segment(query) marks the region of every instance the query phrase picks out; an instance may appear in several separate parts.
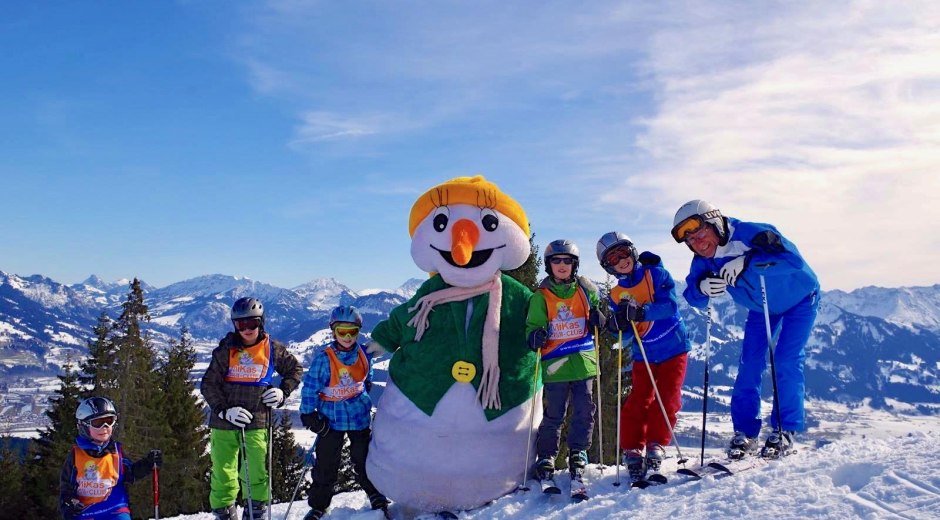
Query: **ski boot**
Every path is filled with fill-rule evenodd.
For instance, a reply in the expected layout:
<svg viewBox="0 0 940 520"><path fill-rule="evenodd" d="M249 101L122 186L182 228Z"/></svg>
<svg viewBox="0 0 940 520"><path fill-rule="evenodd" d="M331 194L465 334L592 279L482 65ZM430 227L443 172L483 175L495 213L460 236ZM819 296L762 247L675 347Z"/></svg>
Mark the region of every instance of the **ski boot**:
<svg viewBox="0 0 940 520"><path fill-rule="evenodd" d="M570 492L572 501L577 503L588 499L587 489L583 481L583 474L588 462L587 452L582 449L577 451L571 451L568 458L568 463L571 480L571 487Z"/></svg>
<svg viewBox="0 0 940 520"><path fill-rule="evenodd" d="M238 517L236 505L232 504L226 507L213 509L212 511L215 516L215 520L237 520Z"/></svg>
<svg viewBox="0 0 940 520"><path fill-rule="evenodd" d="M755 453L757 450L757 441L756 437L748 437L742 432L735 432L734 436L731 441L727 454L729 459L734 460L738 460L743 459L746 455Z"/></svg>
<svg viewBox="0 0 940 520"><path fill-rule="evenodd" d="M312 509L304 516L303 520L318 520L322 518L325 514L325 512L320 510Z"/></svg>
<svg viewBox="0 0 940 520"><path fill-rule="evenodd" d="M622 459L623 463L627 468L628 474L630 478L631 482L637 482L645 479L647 469L646 466L646 461L640 450L636 449L624 450Z"/></svg>
<svg viewBox="0 0 940 520"><path fill-rule="evenodd" d="M390 514L388 509L390 502L385 496L380 493L376 493L376 494L369 496L370 505L372 510L381 510L386 518L390 518Z"/></svg>
<svg viewBox="0 0 940 520"><path fill-rule="evenodd" d="M266 501L259 501L251 500L250 504L246 504L245 508L243 509L242 520L250 520L253 515L254 520L262 520L266 517L267 507L268 505ZM251 512L249 512L249 507L251 508Z"/></svg>
<svg viewBox="0 0 940 520"><path fill-rule="evenodd" d="M663 446L657 443L651 443L647 445L646 462L647 468L654 473L658 473L660 469L662 462L665 457L665 450Z"/></svg>
<svg viewBox="0 0 940 520"><path fill-rule="evenodd" d="M793 432L789 431L779 432L774 430L767 438L764 446L761 450L761 457L771 459L776 459L788 455L792 452L793 444Z"/></svg>
<svg viewBox="0 0 940 520"><path fill-rule="evenodd" d="M536 477L539 481L542 492L546 494L560 494L561 492L554 480L554 472L555 470L552 458L544 457L536 461L535 470Z"/></svg>
<svg viewBox="0 0 940 520"><path fill-rule="evenodd" d="M573 451L569 454L568 461L569 472L573 474L576 472L579 473L583 472L588 462L587 454L585 450L581 450L577 451Z"/></svg>

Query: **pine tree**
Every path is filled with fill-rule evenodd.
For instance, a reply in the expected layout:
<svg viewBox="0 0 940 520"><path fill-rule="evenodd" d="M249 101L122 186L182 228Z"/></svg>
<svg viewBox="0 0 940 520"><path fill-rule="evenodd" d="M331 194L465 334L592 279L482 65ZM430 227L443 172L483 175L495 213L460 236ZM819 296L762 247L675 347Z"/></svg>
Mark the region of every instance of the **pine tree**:
<svg viewBox="0 0 940 520"><path fill-rule="evenodd" d="M515 279L533 291L537 289L540 278L540 268L542 264L541 256L539 253L539 247L534 241L535 234L533 233L529 237L530 251L530 255L522 266L510 271L506 271L505 274Z"/></svg>
<svg viewBox="0 0 940 520"><path fill-rule="evenodd" d="M158 372L161 383L163 416L170 431L167 443L161 447L164 453L164 464L160 471L160 484L174 492L163 495L160 506L161 512L168 516L202 511L206 508L209 491L208 478L210 463L207 451L208 437L203 407L195 394L195 383L189 378L196 360L196 352L186 326L181 326L179 341L171 341L166 360L162 362Z"/></svg>
<svg viewBox="0 0 940 520"><path fill-rule="evenodd" d="M29 449L25 490L26 500L31 511L24 517L35 518L56 518L58 513L59 478L63 464L78 434L75 412L81 399L81 391L78 375L73 369L72 359L68 357L63 368L64 373L58 376L60 387L50 399L50 407L44 412L50 423L46 429L39 432L39 438L32 443Z"/></svg>
<svg viewBox="0 0 940 520"><path fill-rule="evenodd" d="M298 445L292 432L292 423L290 414L287 410L276 412L277 421L273 431L273 435L271 447L272 451L272 475L270 476L272 485L272 503L279 503L289 501L295 487L302 476L305 468L305 453Z"/></svg>
<svg viewBox="0 0 940 520"><path fill-rule="evenodd" d="M103 395L113 390L116 386L117 371L115 346L111 336L113 323L106 313L102 312L94 329L95 339L88 342L89 355L81 365L81 371L80 380L83 385L90 390L90 395Z"/></svg>
<svg viewBox="0 0 940 520"><path fill-rule="evenodd" d="M112 329L112 337L115 347L115 361L119 369L115 379L115 387L107 396L112 398L119 413L115 434L125 447L127 456L135 460L155 448L163 449L172 444L167 419L163 413L163 397L161 393L161 381L157 370L156 355L149 337L142 332L142 325L150 319L139 280L135 278L131 283L127 299L122 305L122 312ZM128 489L135 517L153 509L153 495L150 486L132 485Z"/></svg>
<svg viewBox="0 0 940 520"><path fill-rule="evenodd" d="M23 500L26 470L25 465L20 455L12 448L12 439L8 437L0 437L0 512L4 518L27 518L29 513L28 503Z"/></svg>

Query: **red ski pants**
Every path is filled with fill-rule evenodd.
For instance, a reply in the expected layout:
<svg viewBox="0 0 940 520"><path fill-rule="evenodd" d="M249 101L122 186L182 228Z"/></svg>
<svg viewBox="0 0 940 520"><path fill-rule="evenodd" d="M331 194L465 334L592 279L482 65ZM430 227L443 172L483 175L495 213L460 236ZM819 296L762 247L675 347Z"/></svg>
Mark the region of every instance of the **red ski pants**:
<svg viewBox="0 0 940 520"><path fill-rule="evenodd" d="M657 403L654 390L645 365L642 359L634 362L632 371L633 379L632 389L621 409L621 428L620 445L621 451L631 449L641 450L649 444L656 443L666 447L671 442L670 429L664 421L662 412ZM650 363L650 367L665 408L671 426L675 426L677 413L681 407L681 390L686 373L688 353L683 353L660 363Z"/></svg>

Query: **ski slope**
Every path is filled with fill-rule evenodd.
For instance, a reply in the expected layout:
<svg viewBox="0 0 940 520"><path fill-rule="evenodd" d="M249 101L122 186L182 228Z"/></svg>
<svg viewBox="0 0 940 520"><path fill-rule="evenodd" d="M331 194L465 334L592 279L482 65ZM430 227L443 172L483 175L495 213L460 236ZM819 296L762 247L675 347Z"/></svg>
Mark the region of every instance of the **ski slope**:
<svg viewBox="0 0 940 520"><path fill-rule="evenodd" d="M584 475L592 499L579 504L570 503L567 496L568 474L559 472L558 482L565 494L552 498L542 495L533 480L534 491L513 493L477 510L460 512L459 517L466 519L538 518L547 519L581 519L592 520L624 518L663 519L769 518L782 519L793 518L836 519L861 518L940 519L940 459L933 454L940 442L940 431L910 431L900 435L848 437L817 447L803 445L799 452L787 458L723 479L707 476L701 481L678 484L676 476L667 486L632 491L626 481L626 472L621 470L621 486L615 488L615 469L609 466L602 473L595 464ZM327 519L366 520L384 518L381 513L369 510L365 494L359 491L336 495ZM436 516L400 510L393 505L391 511L394 518L428 520ZM289 520L301 520L308 510L305 502L297 501L290 512ZM178 520L212 520L210 513L174 517ZM273 509L273 519L283 519L287 504L276 504ZM676 458L666 460L665 469L674 471ZM697 459L689 466L697 467Z"/></svg>

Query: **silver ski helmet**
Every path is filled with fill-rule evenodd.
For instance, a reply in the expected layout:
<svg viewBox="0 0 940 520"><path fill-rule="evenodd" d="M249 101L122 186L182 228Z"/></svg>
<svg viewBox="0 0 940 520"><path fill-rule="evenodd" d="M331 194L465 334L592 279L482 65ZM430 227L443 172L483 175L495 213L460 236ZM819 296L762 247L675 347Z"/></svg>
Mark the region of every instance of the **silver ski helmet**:
<svg viewBox="0 0 940 520"><path fill-rule="evenodd" d="M357 308L353 306L340 305L333 309L330 316L329 327L332 329L335 323L352 323L359 327L362 327L362 318Z"/></svg>
<svg viewBox="0 0 940 520"><path fill-rule="evenodd" d="M615 263L606 262L605 258L609 252L622 247L628 248L631 256L636 263L637 257L637 251L635 246L630 237L623 233L613 231L604 234L598 241L596 247L596 253L598 260L605 271L613 275L619 274L614 269Z"/></svg>
<svg viewBox="0 0 940 520"><path fill-rule="evenodd" d="M682 243L688 235L697 232L703 225L708 224L712 226L718 237L721 244L726 243L727 239L726 225L725 220L719 209L707 201L696 199L683 204L676 213L674 219L674 223L671 233L677 243Z"/></svg>
<svg viewBox="0 0 940 520"><path fill-rule="evenodd" d="M572 272L572 278L576 276L579 265L579 249L574 243L566 239L560 239L550 242L546 247L543 256L546 271L549 276L553 275L550 265L550 260L553 256L560 255L567 255L573 257Z"/></svg>
<svg viewBox="0 0 940 520"><path fill-rule="evenodd" d="M242 297L235 301L232 307L230 315L234 327L236 320L250 318L256 318L260 320L260 324L262 331L264 328L264 308L262 303L258 299L251 297Z"/></svg>
<svg viewBox="0 0 940 520"><path fill-rule="evenodd" d="M118 414L114 405L109 399L102 397L90 397L82 401L76 409L75 415L77 422L77 427L80 435L91 440L89 429L95 419L107 417L113 417L116 422Z"/></svg>

